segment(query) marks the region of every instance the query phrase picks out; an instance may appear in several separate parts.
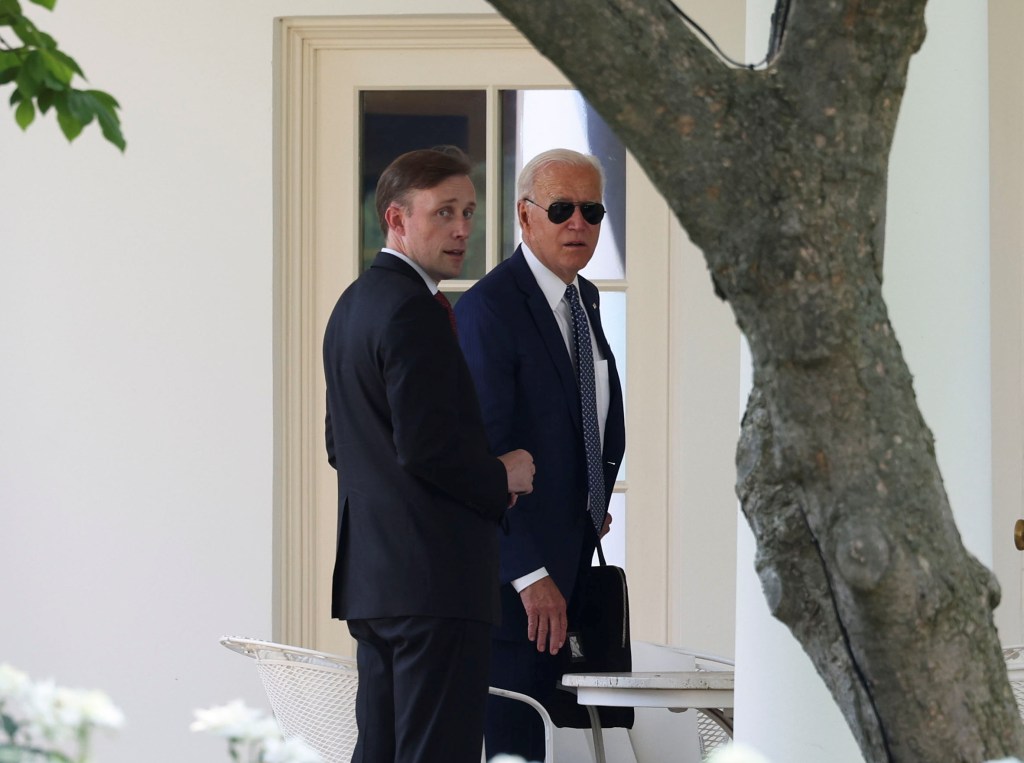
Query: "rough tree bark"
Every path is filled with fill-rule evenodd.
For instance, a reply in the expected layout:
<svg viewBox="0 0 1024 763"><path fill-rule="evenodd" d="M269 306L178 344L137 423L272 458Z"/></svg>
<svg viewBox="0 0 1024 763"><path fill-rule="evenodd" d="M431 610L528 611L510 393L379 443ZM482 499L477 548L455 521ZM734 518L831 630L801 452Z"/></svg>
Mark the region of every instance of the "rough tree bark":
<svg viewBox="0 0 1024 763"><path fill-rule="evenodd" d="M758 544L757 567L770 608L803 645L842 711L868 761L971 763L1024 753L1024 731L1011 693L992 616L1000 592L993 575L965 550L955 526L934 455L932 436L918 410L911 381L882 299L881 282L888 156L911 57L924 40L924 0L791 0L779 53L764 71L727 66L692 33L669 0L489 0L559 67L609 123L660 190L705 258L718 291L730 304L753 353L754 383L737 453L738 493Z"/></svg>

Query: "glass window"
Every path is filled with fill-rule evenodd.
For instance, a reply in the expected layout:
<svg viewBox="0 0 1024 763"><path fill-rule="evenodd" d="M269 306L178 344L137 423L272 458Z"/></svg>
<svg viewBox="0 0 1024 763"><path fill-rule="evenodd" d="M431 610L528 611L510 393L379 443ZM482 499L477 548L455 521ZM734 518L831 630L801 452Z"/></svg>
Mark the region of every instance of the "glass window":
<svg viewBox="0 0 1024 763"><path fill-rule="evenodd" d="M609 533L600 541L607 564L619 566L625 569L626 557L626 511L627 497L625 493L613 493L608 510L612 517L612 523ZM599 559L595 550L592 564L599 564Z"/></svg>
<svg viewBox="0 0 1024 763"><path fill-rule="evenodd" d="M374 199L377 182L381 172L396 157L408 151L446 144L457 146L467 153L473 165L472 179L476 189L478 206L461 278L474 279L482 277L485 272L486 226L486 92L482 90L392 90L388 91L362 91L361 96L360 126L361 146L360 189L362 204L360 240L361 252L361 271L368 267L376 253L384 244L384 236L379 226Z"/></svg>
<svg viewBox="0 0 1024 763"><path fill-rule="evenodd" d="M582 274L600 286L602 325L614 355L624 393L627 385L625 261L626 188L624 147L579 93L571 90L538 89L534 90L498 90L501 157L491 157L491 171L499 174L500 206L495 215L501 230L500 250L491 262L509 258L521 239L516 216L516 179L525 162L549 148L568 148L599 157L605 172L604 204L607 209L596 254ZM379 174L396 157L406 151L443 144L454 144L465 151L473 164L472 178L477 192L478 208L459 285L443 291L454 306L468 284L484 276L486 269L487 92L482 90L385 90L361 92L360 132L361 142L360 190L362 198L361 231L361 270L367 268L384 241L376 216L374 197ZM614 518L611 532L602 543L610 564L625 565L626 494L619 491L613 495L610 510ZM627 465L624 458L618 479L625 480Z"/></svg>
<svg viewBox="0 0 1024 763"><path fill-rule="evenodd" d="M502 230L502 258L510 257L520 239L515 211L516 195L515 185L518 174L526 162L543 151L553 148L568 148L600 158L605 174L605 197L603 202L609 212L603 223L598 247L593 258L582 274L590 280L621 280L625 278L625 148L607 125L578 92L570 90L505 90L501 92L502 116L502 207L504 214Z"/></svg>

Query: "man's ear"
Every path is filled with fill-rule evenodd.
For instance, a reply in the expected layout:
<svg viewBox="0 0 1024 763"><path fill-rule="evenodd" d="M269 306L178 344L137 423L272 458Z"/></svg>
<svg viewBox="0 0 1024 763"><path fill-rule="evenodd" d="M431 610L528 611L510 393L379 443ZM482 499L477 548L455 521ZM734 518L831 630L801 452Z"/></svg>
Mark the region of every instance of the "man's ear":
<svg viewBox="0 0 1024 763"><path fill-rule="evenodd" d="M529 228L527 202L520 200L517 203L517 214L521 229L522 228Z"/></svg>
<svg viewBox="0 0 1024 763"><path fill-rule="evenodd" d="M385 221L390 232L392 230L404 236L404 211L399 205L392 203L386 210L384 215Z"/></svg>

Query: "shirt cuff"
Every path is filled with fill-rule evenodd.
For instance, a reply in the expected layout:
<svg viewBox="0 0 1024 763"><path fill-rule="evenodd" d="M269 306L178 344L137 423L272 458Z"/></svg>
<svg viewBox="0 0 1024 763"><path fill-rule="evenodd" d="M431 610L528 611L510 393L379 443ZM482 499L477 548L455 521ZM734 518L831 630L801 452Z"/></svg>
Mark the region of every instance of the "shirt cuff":
<svg viewBox="0 0 1024 763"><path fill-rule="evenodd" d="M533 572L518 578L512 580L511 583L517 593L521 591L533 583L543 578L548 576L546 568L542 567Z"/></svg>

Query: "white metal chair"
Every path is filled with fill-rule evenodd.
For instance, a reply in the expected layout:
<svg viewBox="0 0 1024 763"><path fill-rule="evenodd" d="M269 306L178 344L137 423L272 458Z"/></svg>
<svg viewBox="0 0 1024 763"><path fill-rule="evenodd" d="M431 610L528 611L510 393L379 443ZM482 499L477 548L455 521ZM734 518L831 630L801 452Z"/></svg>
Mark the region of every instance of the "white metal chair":
<svg viewBox="0 0 1024 763"><path fill-rule="evenodd" d="M697 756L704 761L719 747L731 741L729 733L713 716L699 710L679 716L664 710L638 709L634 726L628 734L637 763L663 760L665 748L670 745L678 761L692 760ZM701 671L732 670L735 662L727 658L673 646L643 641L633 641L632 646L634 671L695 670Z"/></svg>
<svg viewBox="0 0 1024 763"><path fill-rule="evenodd" d="M1016 700L1020 716L1024 721L1024 645L1003 647L1004 660L1006 661L1008 674L1012 690Z"/></svg>
<svg viewBox="0 0 1024 763"><path fill-rule="evenodd" d="M224 636L219 642L227 648L254 659L276 720L285 738L300 737L321 755L326 763L349 763L357 740L355 706L358 678L355 660L333 654L256 639ZM553 725L547 711L533 698L511 691L490 687L490 694L524 702L534 708L541 716L545 732L545 762L553 763Z"/></svg>
<svg viewBox="0 0 1024 763"><path fill-rule="evenodd" d="M357 738L355 703L358 679L355 661L344 657L302 648L248 638L224 637L219 641L227 648L254 659L276 720L285 738L300 737L323 757L325 763L349 763Z"/></svg>
<svg viewBox="0 0 1024 763"><path fill-rule="evenodd" d="M701 750L702 760L707 758L715 750L731 741L731 735L715 717L698 710L697 721L697 727ZM735 666L734 661L725 657L697 652L689 652L695 657L695 669L708 671L721 670L733 670Z"/></svg>

